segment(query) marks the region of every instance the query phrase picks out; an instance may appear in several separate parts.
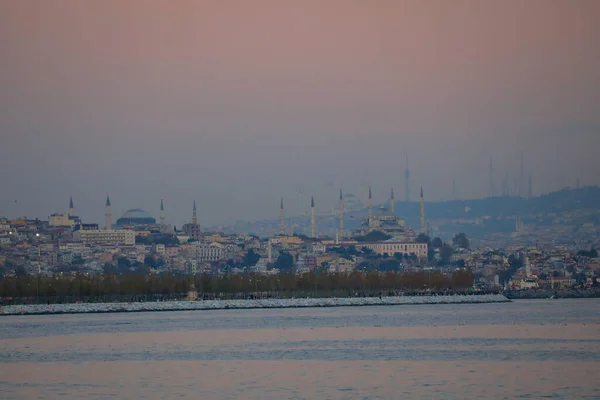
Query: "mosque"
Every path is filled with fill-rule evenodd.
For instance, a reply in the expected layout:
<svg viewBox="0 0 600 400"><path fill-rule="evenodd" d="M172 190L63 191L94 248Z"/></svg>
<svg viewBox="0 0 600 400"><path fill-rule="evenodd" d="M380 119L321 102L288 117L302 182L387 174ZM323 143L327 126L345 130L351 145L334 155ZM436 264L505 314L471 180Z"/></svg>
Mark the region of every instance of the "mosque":
<svg viewBox="0 0 600 400"><path fill-rule="evenodd" d="M116 222L116 226L128 226L151 225L156 225L156 219L150 214L146 211L138 208L126 211Z"/></svg>
<svg viewBox="0 0 600 400"><path fill-rule="evenodd" d="M379 208L379 213L374 214L372 202L372 194L371 189L369 186L368 203L368 217L361 222L361 226L357 229L351 232L351 236L364 236L373 231L380 231L392 237L392 240L404 242L414 242L418 234L406 225L404 217L396 216L395 207L394 191L391 188L389 200L389 209L383 205ZM422 226L424 221L423 196L423 192L421 191ZM420 230L423 231L423 225Z"/></svg>

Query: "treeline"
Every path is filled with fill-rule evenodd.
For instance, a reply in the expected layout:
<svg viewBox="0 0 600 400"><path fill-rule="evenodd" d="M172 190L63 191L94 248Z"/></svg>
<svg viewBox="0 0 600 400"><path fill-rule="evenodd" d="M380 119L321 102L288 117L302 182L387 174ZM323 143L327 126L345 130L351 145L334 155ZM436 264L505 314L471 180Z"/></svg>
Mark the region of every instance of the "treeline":
<svg viewBox="0 0 600 400"><path fill-rule="evenodd" d="M198 275L194 277L183 275L164 274L154 275L129 274L117 275L93 275L81 274L51 277L38 277L30 275L3 278L0 282L0 299L3 303L26 302L124 301L172 299L183 298L193 286L201 298L290 297L316 296L323 297L331 296L342 297L404 292L411 293L427 290L433 290L438 292L470 289L473 285L473 273L469 270L461 270L448 275L437 272L394 272L380 273L374 272L364 273L356 271L349 274L308 273L303 275L283 274L270 276L250 274L217 276L213 275Z"/></svg>

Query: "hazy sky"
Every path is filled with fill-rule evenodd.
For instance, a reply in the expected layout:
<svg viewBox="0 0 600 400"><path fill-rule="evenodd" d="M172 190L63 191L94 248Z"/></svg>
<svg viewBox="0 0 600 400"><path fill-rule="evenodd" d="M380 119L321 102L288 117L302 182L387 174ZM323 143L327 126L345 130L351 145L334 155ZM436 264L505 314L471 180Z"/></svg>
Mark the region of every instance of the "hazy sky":
<svg viewBox="0 0 600 400"><path fill-rule="evenodd" d="M110 193L115 219L126 209L140 207L158 216L159 199L164 197L168 220L179 224L190 219L192 199L197 199L201 224L226 223L236 219L277 218L280 195L290 213L304 212L313 194L319 211L323 212L335 201L338 188L366 197L366 185L372 184L375 202L385 200L390 187L403 199L404 156L408 152L412 176L412 198L422 183L428 200L451 199L453 178L460 198L483 197L489 192L488 161L493 156L498 188L507 171L518 179L520 152L525 151L526 175L532 174L535 194L568 185L600 184L600 0L530 0L416 1L386 0L238 0L193 1L177 0L0 0L0 215L46 216L52 212L64 212L72 194L79 215L88 221L102 222L104 195Z"/></svg>

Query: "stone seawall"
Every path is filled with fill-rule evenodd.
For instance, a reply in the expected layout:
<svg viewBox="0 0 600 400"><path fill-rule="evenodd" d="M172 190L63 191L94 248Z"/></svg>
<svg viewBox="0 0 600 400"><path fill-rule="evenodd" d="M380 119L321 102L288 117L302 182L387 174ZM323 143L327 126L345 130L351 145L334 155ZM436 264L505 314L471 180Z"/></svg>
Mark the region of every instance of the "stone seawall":
<svg viewBox="0 0 600 400"><path fill-rule="evenodd" d="M0 315L28 315L51 314L96 313L127 312L211 310L232 309L287 308L330 307L354 306L403 305L434 304L463 304L511 302L508 298L501 294L489 294L485 295L417 296L380 297L358 298L313 298L241 300L220 300L186 301L149 302L131 303L79 303L65 304L11 305L0 308Z"/></svg>

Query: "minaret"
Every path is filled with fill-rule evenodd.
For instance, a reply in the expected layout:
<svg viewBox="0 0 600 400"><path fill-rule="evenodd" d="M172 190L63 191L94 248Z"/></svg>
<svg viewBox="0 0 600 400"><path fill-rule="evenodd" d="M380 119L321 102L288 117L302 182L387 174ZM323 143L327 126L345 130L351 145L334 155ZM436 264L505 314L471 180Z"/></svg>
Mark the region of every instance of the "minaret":
<svg viewBox="0 0 600 400"><path fill-rule="evenodd" d="M492 157L490 157L489 164L489 186L490 184L489 193L489 197L494 197L495 195L495 190L493 178L493 172Z"/></svg>
<svg viewBox="0 0 600 400"><path fill-rule="evenodd" d="M284 211L283 200L281 197L280 206L280 235L283 236L285 235L285 230Z"/></svg>
<svg viewBox="0 0 600 400"><path fill-rule="evenodd" d="M392 187L390 195L390 204L391 212L392 216L396 217L395 210L395 206L394 191Z"/></svg>
<svg viewBox="0 0 600 400"><path fill-rule="evenodd" d="M344 205L343 198L342 189L340 189L339 202L339 212L340 220L339 233L339 237L344 237Z"/></svg>
<svg viewBox="0 0 600 400"><path fill-rule="evenodd" d="M198 225L197 212L196 203L194 199L193 204L192 223L191 227L190 236L193 239L199 239L200 235L200 226Z"/></svg>
<svg viewBox="0 0 600 400"><path fill-rule="evenodd" d="M312 238L316 238L316 229L315 216L315 212L314 197L311 196L311 236Z"/></svg>
<svg viewBox="0 0 600 400"><path fill-rule="evenodd" d="M197 225L197 209L195 199L193 202L193 212L192 221L193 225Z"/></svg>
<svg viewBox="0 0 600 400"><path fill-rule="evenodd" d="M520 173L520 179L518 189L518 196L520 197L524 197L524 156L523 152L521 152L521 156Z"/></svg>
<svg viewBox="0 0 600 400"><path fill-rule="evenodd" d="M105 228L106 230L110 230L112 229L111 216L111 205L110 200L108 194L106 198L105 209Z"/></svg>
<svg viewBox="0 0 600 400"><path fill-rule="evenodd" d="M528 188L528 198L531 199L532 197L532 188L533 190L532 183L532 177L533 176L529 175Z"/></svg>
<svg viewBox="0 0 600 400"><path fill-rule="evenodd" d="M408 202L410 201L410 181L409 183L410 176L410 172L408 162L408 156L406 152L406 162L404 176L405 174L405 201Z"/></svg>
<svg viewBox="0 0 600 400"><path fill-rule="evenodd" d="M161 199L160 208L160 225L162 226L166 225L164 223L164 208L163 199Z"/></svg>
<svg viewBox="0 0 600 400"><path fill-rule="evenodd" d="M73 217L74 215L75 217L75 213L74 206L72 196L70 197L69 208L69 216Z"/></svg>
<svg viewBox="0 0 600 400"><path fill-rule="evenodd" d="M425 235L426 231L425 221L424 200L423 189L421 186L420 199L420 233Z"/></svg>
<svg viewBox="0 0 600 400"><path fill-rule="evenodd" d="M372 203L372 199L371 186L369 186L368 201L368 225L370 229L373 225Z"/></svg>
<svg viewBox="0 0 600 400"><path fill-rule="evenodd" d="M269 238L268 241L267 253L268 263L270 264L272 261L272 247L271 238Z"/></svg>

